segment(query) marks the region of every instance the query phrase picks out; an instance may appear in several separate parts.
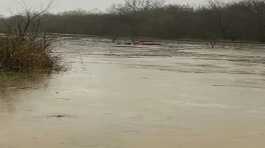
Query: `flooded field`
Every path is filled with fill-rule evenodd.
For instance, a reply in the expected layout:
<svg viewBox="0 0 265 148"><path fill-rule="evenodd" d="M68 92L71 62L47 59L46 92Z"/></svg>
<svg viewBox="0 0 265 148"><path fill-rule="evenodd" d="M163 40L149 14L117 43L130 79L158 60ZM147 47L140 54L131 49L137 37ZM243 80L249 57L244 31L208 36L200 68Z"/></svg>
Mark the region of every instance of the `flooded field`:
<svg viewBox="0 0 265 148"><path fill-rule="evenodd" d="M94 38L75 38L69 37L61 40L57 45L55 54L62 56L62 60L68 71L51 74L35 75L10 74L0 73L0 148L133 148L261 148L265 146L265 45L220 45L212 50L206 43L194 43L163 41L161 46L118 47L109 40Z"/></svg>

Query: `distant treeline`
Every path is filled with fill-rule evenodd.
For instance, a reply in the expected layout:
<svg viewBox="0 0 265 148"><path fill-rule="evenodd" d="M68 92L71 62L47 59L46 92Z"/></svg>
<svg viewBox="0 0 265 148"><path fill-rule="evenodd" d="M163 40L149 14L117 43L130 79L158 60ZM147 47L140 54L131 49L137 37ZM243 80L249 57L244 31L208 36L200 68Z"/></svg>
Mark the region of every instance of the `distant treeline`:
<svg viewBox="0 0 265 148"><path fill-rule="evenodd" d="M120 37L130 37L131 39L135 39L139 37L148 37L174 39L194 39L217 40L229 40L260 41L265 42L265 0L244 0L239 2L229 3L222 3L219 1L211 0L207 6L199 7L195 7L183 5L166 5L159 1L145 0L126 0L123 4L113 6L107 13L91 13L79 10L66 12L58 14L46 14L42 16L42 30L46 32L55 33L84 34L104 36L110 36L114 39ZM3 19L6 21L13 21L19 18L21 16L18 15ZM5 31L4 27L1 25L1 31Z"/></svg>

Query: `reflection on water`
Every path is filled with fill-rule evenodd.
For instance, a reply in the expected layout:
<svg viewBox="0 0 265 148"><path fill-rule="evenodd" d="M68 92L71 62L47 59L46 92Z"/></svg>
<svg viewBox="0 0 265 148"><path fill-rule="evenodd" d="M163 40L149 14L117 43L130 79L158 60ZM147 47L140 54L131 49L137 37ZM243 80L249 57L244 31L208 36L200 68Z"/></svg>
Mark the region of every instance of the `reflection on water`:
<svg viewBox="0 0 265 148"><path fill-rule="evenodd" d="M4 72L0 72L0 113L8 112L9 113L16 111L16 105L19 101L16 96L20 94L20 93L24 93L29 92L35 89L38 89L42 87L46 87L47 85L47 81L49 77L49 74L33 73L22 73Z"/></svg>
<svg viewBox="0 0 265 148"><path fill-rule="evenodd" d="M118 47L110 41L112 40L96 38L75 38L67 37L58 42L55 54L60 54L69 71L47 75L28 75L8 74L0 73L0 147L21 148L44 148L48 147L65 148L133 148L137 147L142 148L150 147L154 148L169 147L197 148L198 146L208 148L235 148L264 147L265 129L265 68L265 54L264 45L238 44L220 44L216 49L212 49L205 43L198 43L163 41L161 46Z"/></svg>

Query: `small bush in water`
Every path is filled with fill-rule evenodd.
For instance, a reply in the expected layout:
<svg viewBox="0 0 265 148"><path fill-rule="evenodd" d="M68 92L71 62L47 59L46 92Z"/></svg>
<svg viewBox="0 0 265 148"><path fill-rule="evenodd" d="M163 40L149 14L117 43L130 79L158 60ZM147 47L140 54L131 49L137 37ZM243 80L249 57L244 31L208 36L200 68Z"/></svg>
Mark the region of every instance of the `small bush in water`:
<svg viewBox="0 0 265 148"><path fill-rule="evenodd" d="M17 15L5 20L6 31L5 34L0 37L0 70L17 71L22 71L49 70L53 70L58 68L57 61L56 57L51 56L52 47L51 46L51 40L43 33L42 33L40 29L41 19L45 11L36 12L32 12L27 9L23 14Z"/></svg>

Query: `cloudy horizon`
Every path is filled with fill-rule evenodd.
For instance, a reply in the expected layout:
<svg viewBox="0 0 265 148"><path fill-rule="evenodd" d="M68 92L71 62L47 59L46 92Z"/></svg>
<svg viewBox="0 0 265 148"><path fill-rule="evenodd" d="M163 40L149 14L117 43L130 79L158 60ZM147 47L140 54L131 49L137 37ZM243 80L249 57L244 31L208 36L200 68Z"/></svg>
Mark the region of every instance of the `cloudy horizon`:
<svg viewBox="0 0 265 148"><path fill-rule="evenodd" d="M72 10L81 9L92 11L91 10L105 11L113 5L114 4L121 3L125 0L96 0L98 1L92 0L53 0L52 5L52 6L49 11L50 12L55 13ZM5 15L3 16L11 15L20 11L23 7L25 4L28 7L35 9L40 9L45 6L51 1L48 0L1 0L0 3L0 15ZM164 0L166 4L179 4L198 5L204 5L209 1L207 0ZM223 0L221 1L230 2L234 0L232 0Z"/></svg>

